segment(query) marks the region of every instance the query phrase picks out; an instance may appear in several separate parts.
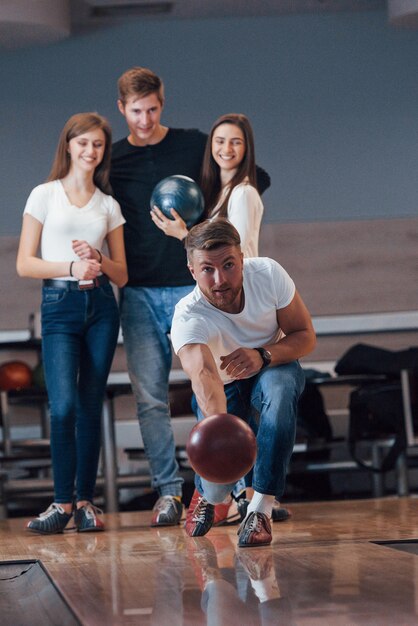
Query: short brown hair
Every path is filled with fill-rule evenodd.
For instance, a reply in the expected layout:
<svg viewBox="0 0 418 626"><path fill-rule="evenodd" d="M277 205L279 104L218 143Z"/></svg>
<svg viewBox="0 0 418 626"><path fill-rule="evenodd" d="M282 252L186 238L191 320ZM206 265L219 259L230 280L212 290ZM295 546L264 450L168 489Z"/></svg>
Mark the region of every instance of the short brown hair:
<svg viewBox="0 0 418 626"><path fill-rule="evenodd" d="M211 220L207 220L191 228L185 240L185 246L189 263L194 250L212 250L224 246L235 246L239 247L241 242L239 233L235 227L225 218L218 218Z"/></svg>
<svg viewBox="0 0 418 626"><path fill-rule="evenodd" d="M105 148L103 158L100 164L95 168L93 179L95 185L105 193L109 194L113 193L109 181L110 166L112 139L112 134L110 125L107 119L95 112L89 112L85 113L78 113L69 118L61 132L53 164L49 175L47 181L57 180L65 177L69 172L71 163L71 159L68 149L69 140L96 129L101 129L105 136Z"/></svg>
<svg viewBox="0 0 418 626"><path fill-rule="evenodd" d="M148 69L138 66L125 71L119 79L118 84L119 98L124 105L129 97L133 95L140 97L145 97L154 93L156 94L161 104L164 104L164 86L162 81L155 73Z"/></svg>

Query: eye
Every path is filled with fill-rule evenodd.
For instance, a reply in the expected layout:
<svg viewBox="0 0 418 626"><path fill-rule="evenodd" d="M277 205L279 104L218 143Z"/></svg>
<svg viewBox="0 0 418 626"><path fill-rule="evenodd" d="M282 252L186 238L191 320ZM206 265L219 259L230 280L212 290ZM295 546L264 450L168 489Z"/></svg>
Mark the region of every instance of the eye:
<svg viewBox="0 0 418 626"><path fill-rule="evenodd" d="M234 267L234 263L232 262L228 262L224 265L224 269L230 269Z"/></svg>

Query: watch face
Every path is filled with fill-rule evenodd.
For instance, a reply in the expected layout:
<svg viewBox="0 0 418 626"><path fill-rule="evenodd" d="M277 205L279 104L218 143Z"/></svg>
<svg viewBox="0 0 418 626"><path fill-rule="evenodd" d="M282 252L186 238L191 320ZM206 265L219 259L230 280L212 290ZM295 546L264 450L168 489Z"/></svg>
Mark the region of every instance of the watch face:
<svg viewBox="0 0 418 626"><path fill-rule="evenodd" d="M271 361L272 356L270 352L267 350L263 348L257 348L257 349L261 356L263 361L263 367L265 367L269 365Z"/></svg>
<svg viewBox="0 0 418 626"><path fill-rule="evenodd" d="M264 349L263 350L263 359L266 364L270 364L272 356L270 352L268 350Z"/></svg>

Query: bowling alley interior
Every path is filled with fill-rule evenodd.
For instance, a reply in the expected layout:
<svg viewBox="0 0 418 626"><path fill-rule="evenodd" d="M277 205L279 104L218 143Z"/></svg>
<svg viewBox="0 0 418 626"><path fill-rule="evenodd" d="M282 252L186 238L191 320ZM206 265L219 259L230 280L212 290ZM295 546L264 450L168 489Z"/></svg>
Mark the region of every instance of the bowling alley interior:
<svg viewBox="0 0 418 626"><path fill-rule="evenodd" d="M168 0L17 0L0 4L1 153L0 374L0 617L2 626L389 626L418 624L418 331L417 284L418 200L416 165L418 158L418 0L283 0ZM162 129L198 129L207 135L217 117L232 112L245 114L252 124L256 164L268 174L269 183L261 195L263 208L257 254L277 261L291 276L310 314L316 335L316 348L300 359L306 383L298 405L295 439L283 496L273 504L270 543L241 546L238 536L252 492L250 471L245 490L232 496L207 534L190 537L184 525L195 490L194 460L188 447L196 420L191 382L172 348L168 382L168 402L183 509L175 524L155 524L156 491L137 415L137 404L128 370L126 340L120 328L104 392L100 418L100 448L93 509L104 523L83 528L75 515L57 532L34 532L27 525L55 501L50 412L42 348L41 279L18 275L16 264L25 206L33 188L47 181L60 133L70 116L89 110L107 118L115 143L130 133L118 99L118 78L133 67L149 68L164 80L164 96L160 103ZM120 307L125 287L112 283L114 299ZM110 241L96 256L99 262L112 253ZM143 218L153 226L148 205ZM145 369L153 355L143 353ZM152 250L148 263L161 255Z"/></svg>

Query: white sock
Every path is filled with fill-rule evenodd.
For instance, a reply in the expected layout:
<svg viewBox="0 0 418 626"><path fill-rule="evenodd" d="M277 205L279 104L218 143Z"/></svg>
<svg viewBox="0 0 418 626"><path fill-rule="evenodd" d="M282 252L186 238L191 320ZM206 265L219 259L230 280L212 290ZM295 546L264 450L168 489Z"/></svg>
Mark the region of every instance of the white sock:
<svg viewBox="0 0 418 626"><path fill-rule="evenodd" d="M252 512L257 512L266 514L269 519L271 518L273 505L275 500L275 496L268 495L259 493L255 490L253 496L248 506L247 513L247 517Z"/></svg>

